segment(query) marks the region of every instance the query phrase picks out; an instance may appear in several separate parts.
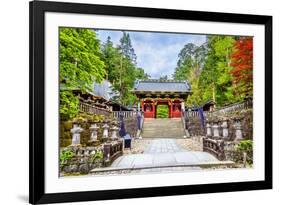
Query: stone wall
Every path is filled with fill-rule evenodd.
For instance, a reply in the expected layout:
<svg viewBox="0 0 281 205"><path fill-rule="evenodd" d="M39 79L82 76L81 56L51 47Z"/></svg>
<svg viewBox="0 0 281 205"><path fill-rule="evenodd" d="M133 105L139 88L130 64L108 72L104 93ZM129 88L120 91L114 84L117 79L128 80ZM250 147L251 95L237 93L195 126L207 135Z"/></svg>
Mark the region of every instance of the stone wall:
<svg viewBox="0 0 281 205"><path fill-rule="evenodd" d="M237 145L241 142L247 140L253 140L253 116L252 109L245 109L243 110L226 113L219 115L214 115L211 117L209 116L206 120L206 136L210 138L214 139L218 141L223 140L224 145L224 149L225 159L228 160L234 161L239 164L244 163L243 155L243 151L236 150ZM246 161L252 163L252 158L253 154L252 151L248 151ZM218 131L214 131L215 128ZM218 132L214 135L213 133Z"/></svg>
<svg viewBox="0 0 281 205"><path fill-rule="evenodd" d="M87 174L93 169L108 166L118 157L123 153L123 139L118 139L113 141L108 140L108 141L97 146L84 147L80 146L71 146L65 147L60 149L60 171L61 177L68 174L72 175L77 174Z"/></svg>
<svg viewBox="0 0 281 205"><path fill-rule="evenodd" d="M186 127L190 136L194 137L195 136L204 136L204 128L202 128L201 121L200 122L200 117L198 116L192 116L194 117L189 117L185 119Z"/></svg>
<svg viewBox="0 0 281 205"><path fill-rule="evenodd" d="M72 139L71 129L72 129L74 122L79 122L79 125L83 130L80 135L80 142L82 146L91 146L92 144L88 142L90 138L91 132L89 128L93 123L97 125L99 127L98 132L98 139L101 143L102 142L103 128L102 128L104 124L108 124L110 128L111 127L115 125L118 127L120 126L120 122L119 119L109 117L105 118L100 116L98 120L97 116L93 121L93 115L89 115L85 114L83 115L78 117L72 120L66 121L61 121L60 124L60 147L65 147L71 145ZM135 117L124 118L124 120L126 132L130 134L132 138L133 137L136 137L137 131L137 118ZM110 137L112 133L110 129L109 128L109 135ZM117 132L118 137L119 136L119 132Z"/></svg>
<svg viewBox="0 0 281 205"><path fill-rule="evenodd" d="M84 147L72 146L70 147L62 148L60 152L60 171L61 175L70 174L88 174L90 171L92 169L103 166L104 158L103 156L98 158L95 158L96 153L99 152L103 153L102 148L101 146L97 147ZM73 156L66 160L62 160L63 151L64 152L73 153Z"/></svg>
<svg viewBox="0 0 281 205"><path fill-rule="evenodd" d="M126 132L130 134L131 137L135 138L137 134L137 128L138 130L137 123L137 117L131 117L133 118L128 118L124 119L125 126Z"/></svg>
<svg viewBox="0 0 281 205"><path fill-rule="evenodd" d="M252 140L253 138L253 116L252 109L244 109L246 110L234 111L236 112L225 113L221 115L216 115L211 117L207 117L206 120L207 123L210 123L211 127L214 123L218 124L219 128L219 135L223 137L223 131L222 124L223 122L227 122L228 137L223 139L226 141L232 141L236 140L236 133L237 127L236 123L239 122L241 126L242 138L243 139L248 139ZM205 127L205 134L207 134L207 131Z"/></svg>
<svg viewBox="0 0 281 205"><path fill-rule="evenodd" d="M61 121L60 123L60 127L59 131L60 129L59 137L60 147L65 147L71 144L72 138L72 136L70 130L72 129L73 125L72 121Z"/></svg>

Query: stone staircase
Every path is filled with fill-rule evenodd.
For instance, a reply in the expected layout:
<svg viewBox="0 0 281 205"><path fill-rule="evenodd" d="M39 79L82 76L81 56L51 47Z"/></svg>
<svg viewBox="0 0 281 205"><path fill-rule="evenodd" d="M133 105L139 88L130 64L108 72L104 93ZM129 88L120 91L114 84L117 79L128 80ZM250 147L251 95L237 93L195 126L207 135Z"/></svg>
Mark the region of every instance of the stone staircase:
<svg viewBox="0 0 281 205"><path fill-rule="evenodd" d="M149 118L145 118L144 121L143 128L141 136L144 138L182 138L185 134L181 119L179 118L166 118L162 119L158 118L159 119Z"/></svg>

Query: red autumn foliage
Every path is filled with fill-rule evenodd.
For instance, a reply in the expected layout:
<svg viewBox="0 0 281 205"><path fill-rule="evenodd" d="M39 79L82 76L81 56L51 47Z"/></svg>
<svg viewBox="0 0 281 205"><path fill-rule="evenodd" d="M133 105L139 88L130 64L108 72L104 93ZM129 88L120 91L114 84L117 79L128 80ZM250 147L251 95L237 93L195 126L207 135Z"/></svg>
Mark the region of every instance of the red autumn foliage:
<svg viewBox="0 0 281 205"><path fill-rule="evenodd" d="M234 84L238 87L239 94L252 95L253 91L253 38L251 37L241 37L235 42L235 46L234 51L231 57L232 61L231 66L234 68L231 72L232 75L234 80Z"/></svg>

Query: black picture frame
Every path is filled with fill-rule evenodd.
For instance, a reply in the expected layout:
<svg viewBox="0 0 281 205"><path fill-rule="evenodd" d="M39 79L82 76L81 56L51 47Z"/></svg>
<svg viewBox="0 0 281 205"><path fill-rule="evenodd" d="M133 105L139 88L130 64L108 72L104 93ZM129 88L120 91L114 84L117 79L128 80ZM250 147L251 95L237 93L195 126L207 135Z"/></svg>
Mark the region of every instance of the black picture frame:
<svg viewBox="0 0 281 205"><path fill-rule="evenodd" d="M32 1L29 6L30 18L29 22L30 28L29 33L30 51L30 84L29 88L30 94L30 129L30 138L29 149L30 153L29 176L29 203L36 204L62 202L87 201L96 200L148 197L207 193L236 191L270 189L272 188L272 16L237 14L208 12L162 9L116 6L112 6L85 4L54 2L38 1ZM243 23L265 25L265 119L265 180L261 181L209 184L143 188L100 191L73 192L63 193L45 193L45 167L44 158L45 148L44 144L45 120L45 86L44 65L45 61L44 56L44 26L45 12L79 13L84 14L96 14L117 16L142 17L205 21L212 22Z"/></svg>

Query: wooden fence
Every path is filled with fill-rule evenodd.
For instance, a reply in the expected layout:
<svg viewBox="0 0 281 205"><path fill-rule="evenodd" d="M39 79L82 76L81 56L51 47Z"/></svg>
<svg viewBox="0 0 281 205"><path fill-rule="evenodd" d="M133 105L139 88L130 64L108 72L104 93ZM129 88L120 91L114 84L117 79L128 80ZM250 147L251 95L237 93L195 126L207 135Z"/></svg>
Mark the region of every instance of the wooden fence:
<svg viewBox="0 0 281 205"><path fill-rule="evenodd" d="M137 111L113 111L112 114L113 118L120 118L120 117L122 114L124 118L133 118L135 117L136 119L137 115Z"/></svg>
<svg viewBox="0 0 281 205"><path fill-rule="evenodd" d="M248 99L248 100L241 102L236 103L226 106L223 107L216 110L212 112L208 112L208 114L214 115L223 114L240 110L252 108L252 99Z"/></svg>
<svg viewBox="0 0 281 205"><path fill-rule="evenodd" d="M236 103L219 108L213 111L204 111L204 116L206 117L216 115L221 115L232 112L240 110L252 108L252 99L248 99L248 100L241 102ZM189 117L197 117L199 116L199 112L197 111L185 111L183 114L185 119Z"/></svg>
<svg viewBox="0 0 281 205"><path fill-rule="evenodd" d="M80 101L79 104L79 110L86 113L91 114L95 114L109 116L113 113L112 112L102 108L96 107L90 104L83 102Z"/></svg>

